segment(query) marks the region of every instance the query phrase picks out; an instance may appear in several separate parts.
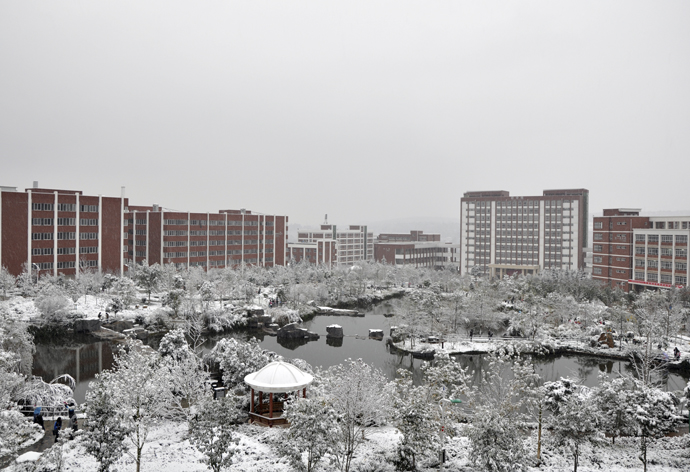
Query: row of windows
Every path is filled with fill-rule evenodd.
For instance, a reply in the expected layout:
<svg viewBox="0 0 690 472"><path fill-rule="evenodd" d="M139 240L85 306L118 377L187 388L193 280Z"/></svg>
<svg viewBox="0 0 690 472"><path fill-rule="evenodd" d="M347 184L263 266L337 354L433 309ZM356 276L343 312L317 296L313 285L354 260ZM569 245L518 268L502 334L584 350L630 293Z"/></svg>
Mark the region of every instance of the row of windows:
<svg viewBox="0 0 690 472"><path fill-rule="evenodd" d="M37 211L54 211L54 203L32 203L32 210ZM76 209L76 204L58 204L58 211L65 211L74 212ZM80 205L80 212L98 212L98 205Z"/></svg>
<svg viewBox="0 0 690 472"><path fill-rule="evenodd" d="M650 243L659 243L659 235L655 235L651 234L647 235L643 234L636 234L635 237L636 242L645 242L645 240ZM675 235L675 242L677 243L686 244L688 241L688 235ZM674 235L661 235L661 243L672 243L674 239Z"/></svg>
<svg viewBox="0 0 690 472"><path fill-rule="evenodd" d="M53 218L32 218L32 226L53 226L54 220ZM75 226L76 218L57 218L58 226ZM80 219L80 226L98 226L98 219Z"/></svg>

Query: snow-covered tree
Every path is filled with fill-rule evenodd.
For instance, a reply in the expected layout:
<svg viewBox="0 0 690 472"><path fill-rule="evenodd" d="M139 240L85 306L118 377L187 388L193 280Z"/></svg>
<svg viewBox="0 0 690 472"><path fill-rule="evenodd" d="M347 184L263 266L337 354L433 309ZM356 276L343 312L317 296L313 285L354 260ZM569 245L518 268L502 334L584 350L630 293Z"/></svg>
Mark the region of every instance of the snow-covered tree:
<svg viewBox="0 0 690 472"><path fill-rule="evenodd" d="M676 426L675 403L671 394L646 384L640 380L635 380L635 385L632 396L632 408L637 430L637 435L640 439L640 454L639 459L643 462L644 472L647 470L647 452L649 443L654 439L661 437L671 431L675 430Z"/></svg>
<svg viewBox="0 0 690 472"><path fill-rule="evenodd" d="M297 398L287 403L285 408L284 415L290 425L284 437L281 437L277 445L278 452L289 459L291 464L295 470L309 472L314 471L325 454L332 451L334 443L338 440L339 430L337 426L339 419L337 413L325 398L312 389L309 398Z"/></svg>
<svg viewBox="0 0 690 472"><path fill-rule="evenodd" d="M380 424L386 420L389 414L390 404L390 396L386 378L380 370L367 364L360 359L355 361L348 359L345 363L330 367L324 374L324 391L327 392L329 402L333 407L340 419L338 424L339 430L338 441L334 444L336 458L341 470L345 472L349 471L353 456L357 450L365 441L365 432L371 425Z"/></svg>
<svg viewBox="0 0 690 472"><path fill-rule="evenodd" d="M208 391L207 382L210 376L199 358L188 345L183 330L177 329L168 333L162 338L159 348L159 353L163 356L159 368L166 371L170 384L170 390L161 392L161 395L167 396L171 411L180 416L188 418L193 412L194 408Z"/></svg>
<svg viewBox="0 0 690 472"><path fill-rule="evenodd" d="M220 472L223 468L231 465L237 439L233 434L237 425L243 416L237 404L233 401L233 397L227 397L215 401L208 397L199 404L195 413L189 420L189 440L203 456L202 461L214 472Z"/></svg>
<svg viewBox="0 0 690 472"><path fill-rule="evenodd" d="M135 283L128 277L119 277L113 284L113 289L114 297L120 300L122 309L128 308L136 299L137 292Z"/></svg>
<svg viewBox="0 0 690 472"><path fill-rule="evenodd" d="M171 308L175 317L177 317L180 309L187 295L186 291L180 288L173 288L164 295L161 301L162 305Z"/></svg>
<svg viewBox="0 0 690 472"><path fill-rule="evenodd" d="M232 389L239 385L245 386L244 381L245 376L262 368L271 361L271 357L259 344L255 338L245 342L232 338L224 338L219 341L208 356L209 361L218 363L223 373L222 379L225 386Z"/></svg>
<svg viewBox="0 0 690 472"><path fill-rule="evenodd" d="M433 398L433 389L426 385L414 385L411 375L408 371L402 369L398 371L400 378L396 380L396 393L394 399L393 419L402 436L397 448L397 454L396 465L399 470L417 470L418 461L434 452L439 446L443 447L441 439L441 430L444 426L439 410L438 399Z"/></svg>
<svg viewBox="0 0 690 472"><path fill-rule="evenodd" d="M550 392L554 395L553 404L558 404L557 412L551 417L550 426L554 444L569 449L573 458L574 472L577 472L580 456L584 447L588 444L597 442L602 439L602 434L598 428L597 421L597 411L590 390L580 389L567 395L561 395L565 389L557 389Z"/></svg>
<svg viewBox="0 0 690 472"><path fill-rule="evenodd" d="M513 359L505 353L498 352L490 356L488 368L478 374L468 396L468 401L472 414L471 422L467 429L467 435L470 441L469 459L476 466L485 471L521 471L527 469L528 455L520 429L524 419L522 408L527 400L525 391L534 374L534 369L528 361L518 357ZM506 375L506 370L512 370L513 375Z"/></svg>
<svg viewBox="0 0 690 472"><path fill-rule="evenodd" d="M106 370L96 376L95 380L90 383L86 395L85 411L87 420L83 426L84 433L82 439L86 452L94 457L99 463L98 472L108 472L110 468L126 451L125 438L129 432L126 425L122 420L120 406L115 398L114 392L111 391L112 385L111 372Z"/></svg>
<svg viewBox="0 0 690 472"><path fill-rule="evenodd" d="M5 266L1 266L0 269L0 289L2 290L3 298L7 298L8 291L12 290L16 285L16 278L11 274L9 272Z"/></svg>
<svg viewBox="0 0 690 472"><path fill-rule="evenodd" d="M72 306L62 290L58 287L54 285L50 285L43 289L39 294L34 302L36 307L41 313L44 318L47 322L59 322L63 321L65 317L71 310Z"/></svg>
<svg viewBox="0 0 690 472"><path fill-rule="evenodd" d="M170 414L170 396L161 394L173 390L167 369L159 369L158 354L137 343L129 343L123 351L117 356L115 370L108 380L107 384L114 398L114 402L121 417L124 426L128 432L127 438L135 450L134 454L128 453L135 459L137 466L136 471L140 471L143 450L146 444L150 430L158 424L163 417Z"/></svg>
<svg viewBox="0 0 690 472"><path fill-rule="evenodd" d="M148 261L144 260L141 264L137 265L133 274L133 278L140 287L148 293L148 301L150 304L151 296L151 292L157 290L162 275L162 271L159 264L148 265Z"/></svg>
<svg viewBox="0 0 690 472"><path fill-rule="evenodd" d="M595 390L594 399L598 414L598 420L602 430L612 438L612 444L615 444L616 437L625 436L631 436L635 434L635 421L630 406L632 402L632 383L631 379L624 377L613 377L601 374L599 387Z"/></svg>

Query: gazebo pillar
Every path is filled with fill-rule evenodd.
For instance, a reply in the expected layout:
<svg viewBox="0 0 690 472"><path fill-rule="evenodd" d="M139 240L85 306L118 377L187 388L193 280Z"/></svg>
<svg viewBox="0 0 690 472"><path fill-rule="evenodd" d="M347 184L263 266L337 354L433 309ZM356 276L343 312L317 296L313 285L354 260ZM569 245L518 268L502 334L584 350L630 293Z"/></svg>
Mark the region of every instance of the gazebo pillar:
<svg viewBox="0 0 690 472"><path fill-rule="evenodd" d="M251 399L250 410L253 414L255 412L254 403L254 390L255 389L251 388Z"/></svg>
<svg viewBox="0 0 690 472"><path fill-rule="evenodd" d="M271 393L269 395L269 418L272 418L273 416L273 403L274 395L275 394Z"/></svg>
<svg viewBox="0 0 690 472"><path fill-rule="evenodd" d="M303 390L303 398L306 398L306 387L304 387Z"/></svg>
<svg viewBox="0 0 690 472"><path fill-rule="evenodd" d="M262 406L262 392L260 391L258 392L259 405L258 405L260 410Z"/></svg>

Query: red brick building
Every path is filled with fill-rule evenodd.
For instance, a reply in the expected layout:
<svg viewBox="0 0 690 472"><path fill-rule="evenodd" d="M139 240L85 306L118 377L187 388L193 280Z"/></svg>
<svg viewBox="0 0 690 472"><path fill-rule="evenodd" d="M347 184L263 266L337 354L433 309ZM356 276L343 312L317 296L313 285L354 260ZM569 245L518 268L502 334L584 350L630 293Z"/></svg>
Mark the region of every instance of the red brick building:
<svg viewBox="0 0 690 472"><path fill-rule="evenodd" d="M14 275L21 274L26 263L37 275L44 274L56 275L60 273L79 276L79 269L96 269L104 272L121 273L124 261L123 213L129 201L123 197L86 196L80 191L62 190L39 188L35 182L34 187L21 192L12 187L0 187L0 263Z"/></svg>
<svg viewBox="0 0 690 472"><path fill-rule="evenodd" d="M197 266L207 268L237 267L246 264L268 267L275 265L284 265L286 253L286 236L288 228L288 216L255 214L247 210L222 210L217 213L198 213L169 211L154 205L150 207L130 207L125 214L127 238L127 263L140 263L146 259L150 264L174 264L180 268Z"/></svg>
<svg viewBox="0 0 690 472"><path fill-rule="evenodd" d="M593 257L592 278L612 287L618 287L625 291L647 287L659 287L686 286L689 275L687 260L688 242L690 235L690 216L658 216L650 217L640 216L640 209L605 209L602 217L595 217L593 223Z"/></svg>
<svg viewBox="0 0 690 472"><path fill-rule="evenodd" d="M285 264L288 216L256 214L243 210L222 210L217 213L197 213L169 211L157 206L131 206L123 191L121 197L85 196L81 191L44 189L34 183L34 187L19 193L15 187L0 187L0 264L17 276L28 266L36 275L59 275L78 276L80 269L90 269L107 273L122 274L129 265L147 260L151 264L175 264L180 267L224 268L248 264L268 267Z"/></svg>
<svg viewBox="0 0 690 472"><path fill-rule="evenodd" d="M441 242L440 234L425 234L421 231L413 231L408 234L396 234L384 233L379 235L374 243L374 257L376 261L399 265L410 265L416 267L441 268L450 266L458 268L459 262L459 245Z"/></svg>

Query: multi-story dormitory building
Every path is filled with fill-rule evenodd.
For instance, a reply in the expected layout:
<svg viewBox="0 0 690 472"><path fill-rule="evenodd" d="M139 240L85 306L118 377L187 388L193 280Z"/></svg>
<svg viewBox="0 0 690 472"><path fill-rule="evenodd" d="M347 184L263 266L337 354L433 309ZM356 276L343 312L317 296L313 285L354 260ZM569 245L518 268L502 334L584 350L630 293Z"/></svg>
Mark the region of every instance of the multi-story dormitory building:
<svg viewBox="0 0 690 472"><path fill-rule="evenodd" d="M123 197L84 196L81 191L46 189L34 182L34 187L19 193L15 187L0 187L0 264L16 275L20 274L26 264L39 274L77 274L79 269L95 269L107 272L121 273L124 266L123 233L123 215L129 200Z"/></svg>
<svg viewBox="0 0 690 472"><path fill-rule="evenodd" d="M144 262L165 264L173 263L180 267L198 266L208 268L236 267L243 263L262 266L283 265L285 261L288 218L283 216L256 214L243 210L223 210L217 213L196 213L169 211L156 205L149 207L131 206L123 191L121 197L86 196L80 191L43 189L35 182L33 188L19 193L15 187L0 187L0 264L16 275L21 274L26 264L38 275L78 275L80 270L90 269L117 274L124 273L129 265Z"/></svg>
<svg viewBox="0 0 690 472"><path fill-rule="evenodd" d="M256 214L246 210L222 210L217 213L198 213L170 211L155 205L151 207L132 207L125 213L127 238L127 262L138 263L146 259L149 263L174 264L178 267L191 267L198 266L208 268L236 267L242 264L264 266L283 265L285 260L288 217L283 216Z"/></svg>
<svg viewBox="0 0 690 472"><path fill-rule="evenodd" d="M545 269L579 270L584 267L585 249L587 245L588 189L565 189L561 190L545 190L542 196L527 196L511 197L507 191L492 191L466 192L461 200L460 273L468 273L475 268L486 274L499 277L516 273L529 274Z"/></svg>
<svg viewBox="0 0 690 472"><path fill-rule="evenodd" d="M660 216L648 217L640 216L640 209L606 209L601 217L595 217L593 223L593 260L592 277L603 282L612 287L618 286L625 291L647 287L685 287L690 276L688 265L688 239L690 235L690 216Z"/></svg>

